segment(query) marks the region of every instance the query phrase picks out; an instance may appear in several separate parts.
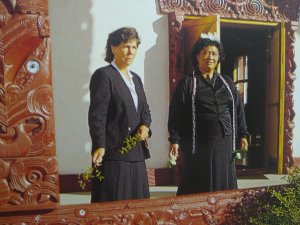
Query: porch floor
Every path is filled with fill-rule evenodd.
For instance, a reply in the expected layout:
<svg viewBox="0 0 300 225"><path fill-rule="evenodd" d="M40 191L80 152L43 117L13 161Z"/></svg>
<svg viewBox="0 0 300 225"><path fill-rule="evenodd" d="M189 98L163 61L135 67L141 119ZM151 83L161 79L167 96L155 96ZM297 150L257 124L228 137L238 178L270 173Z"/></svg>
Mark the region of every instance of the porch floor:
<svg viewBox="0 0 300 225"><path fill-rule="evenodd" d="M286 180L283 179L284 175L272 174L262 174L244 175L240 174L242 175L238 175L238 185L239 189L248 188L252 188L268 186L286 184ZM75 192L73 193L64 193L60 194L60 205L77 204L83 204L90 203L90 192ZM176 195L177 186L150 186L150 192L151 198L166 197L171 197Z"/></svg>

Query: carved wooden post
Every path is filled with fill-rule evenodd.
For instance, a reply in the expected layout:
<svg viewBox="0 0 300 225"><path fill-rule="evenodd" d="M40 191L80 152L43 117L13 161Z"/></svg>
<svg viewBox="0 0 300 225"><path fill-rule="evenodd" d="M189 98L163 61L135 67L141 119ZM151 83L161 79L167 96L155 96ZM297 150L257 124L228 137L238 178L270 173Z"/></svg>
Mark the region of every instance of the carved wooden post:
<svg viewBox="0 0 300 225"><path fill-rule="evenodd" d="M285 133L284 140L285 138L284 147L284 161L283 172L287 174L288 168L292 167L294 163L293 154L292 142L293 138L293 130L295 126L294 120L295 114L294 109L293 111L294 103L293 95L294 89L294 81L296 78L295 69L296 71L295 52L295 32L297 29L298 22L290 22L286 24L286 64L285 68L286 74L285 91L286 89L285 102L285 126L284 124L285 129Z"/></svg>
<svg viewBox="0 0 300 225"><path fill-rule="evenodd" d="M51 71L48 5L48 0L13 0L0 2L0 26L1 32L0 47L1 51L0 78L0 211L26 210L38 208L43 209L56 207L59 201L58 173L55 146L55 138Z"/></svg>
<svg viewBox="0 0 300 225"><path fill-rule="evenodd" d="M169 73L170 91L170 95L171 97L173 93L179 80L183 77L184 70L183 66L184 60L183 48L182 43L183 45L182 34L182 23L184 19L184 13L180 12L171 13L167 16L169 16L168 20L169 24L169 64L170 62L169 69Z"/></svg>

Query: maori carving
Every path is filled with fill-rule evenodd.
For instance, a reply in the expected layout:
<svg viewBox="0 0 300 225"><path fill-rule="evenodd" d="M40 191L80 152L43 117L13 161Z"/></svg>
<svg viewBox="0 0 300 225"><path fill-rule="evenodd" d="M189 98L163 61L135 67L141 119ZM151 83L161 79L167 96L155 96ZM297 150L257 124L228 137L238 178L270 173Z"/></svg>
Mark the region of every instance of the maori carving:
<svg viewBox="0 0 300 225"><path fill-rule="evenodd" d="M16 0L0 1L0 56L1 60L0 65L0 178L1 194L0 208L17 210L16 205L58 204L58 185L55 152L53 107L52 86L50 63L50 46L48 8L48 1L42 0L30 0L26 1Z"/></svg>
<svg viewBox="0 0 300 225"><path fill-rule="evenodd" d="M35 224L45 225L64 224L84 225L117 224L136 224L151 225L156 224L179 225L184 225L189 224L193 225L212 224L234 224L229 222L235 218L235 208L243 204L247 208L247 200L243 197L265 192L264 188L253 189L235 190L223 192L207 193L192 195L145 200L135 200L101 203L61 206L54 210L46 212L44 211L33 211L24 215L13 216L5 213L0 213L1 221L5 224L17 225L22 221L24 225Z"/></svg>
<svg viewBox="0 0 300 225"><path fill-rule="evenodd" d="M293 107L294 107L293 92L294 94L294 81L296 78L295 69L296 71L295 52L295 33L297 26L291 22L287 24L286 31L286 68L285 66L286 73L285 88L286 92L285 97L285 117L284 124L285 130L284 141L285 139L284 148L284 173L288 172L288 168L292 167L294 163L292 142L293 138L293 129L295 126L294 120L295 114Z"/></svg>
<svg viewBox="0 0 300 225"><path fill-rule="evenodd" d="M169 70L170 78L169 76L170 82L170 93L172 94L174 91L178 81L179 81L184 71L182 58L183 60L182 41L182 23L184 19L184 15L181 15L169 14L169 50L170 52L169 57L169 61L170 65Z"/></svg>
<svg viewBox="0 0 300 225"><path fill-rule="evenodd" d="M159 5L161 13L169 13L184 12L185 15L200 15L204 16L214 14L218 14L222 17L229 18L233 18L254 20L269 21L298 21L299 17L299 4L300 4L298 0L286 0L282 1L278 0L212 0L159 0Z"/></svg>

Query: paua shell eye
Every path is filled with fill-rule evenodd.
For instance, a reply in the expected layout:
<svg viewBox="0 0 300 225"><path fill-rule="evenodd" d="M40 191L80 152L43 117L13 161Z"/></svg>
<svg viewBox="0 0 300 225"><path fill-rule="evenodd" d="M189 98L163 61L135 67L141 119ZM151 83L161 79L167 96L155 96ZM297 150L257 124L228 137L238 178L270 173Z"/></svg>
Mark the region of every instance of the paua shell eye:
<svg viewBox="0 0 300 225"><path fill-rule="evenodd" d="M40 69L40 65L38 61L34 60L30 60L29 62L28 60L26 67L29 72L34 74L38 72Z"/></svg>

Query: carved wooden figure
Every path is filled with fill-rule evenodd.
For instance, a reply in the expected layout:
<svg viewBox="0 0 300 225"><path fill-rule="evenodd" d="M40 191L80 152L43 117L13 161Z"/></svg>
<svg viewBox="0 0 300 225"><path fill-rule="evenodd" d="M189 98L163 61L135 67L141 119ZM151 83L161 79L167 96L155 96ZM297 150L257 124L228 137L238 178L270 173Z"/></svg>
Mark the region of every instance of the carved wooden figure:
<svg viewBox="0 0 300 225"><path fill-rule="evenodd" d="M1 51L0 78L0 211L39 208L52 208L59 202L58 174L55 146L51 68L48 7L48 1L42 0L13 0L0 2L0 20L1 36L0 47Z"/></svg>

